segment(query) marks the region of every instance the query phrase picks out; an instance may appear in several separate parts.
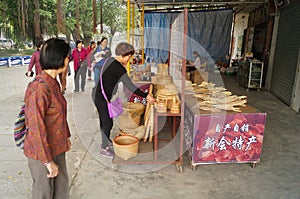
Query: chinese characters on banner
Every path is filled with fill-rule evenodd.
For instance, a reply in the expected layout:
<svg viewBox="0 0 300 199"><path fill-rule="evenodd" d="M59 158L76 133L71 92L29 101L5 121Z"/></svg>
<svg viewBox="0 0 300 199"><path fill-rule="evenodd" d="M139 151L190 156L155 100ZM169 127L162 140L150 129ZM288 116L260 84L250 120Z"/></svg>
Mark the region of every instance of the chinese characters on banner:
<svg viewBox="0 0 300 199"><path fill-rule="evenodd" d="M194 138L193 151L193 163L214 163L237 162L255 162L259 161L262 149L262 145L265 126L266 114L260 113L239 114L217 115L205 115L199 116L199 120Z"/></svg>
<svg viewBox="0 0 300 199"><path fill-rule="evenodd" d="M130 92L127 88L124 87L124 91L128 97L128 101L131 102L137 103L141 103L145 105L147 104L146 98L141 97L135 94ZM139 89L146 93L149 92L149 91L150 84L149 83L137 84L139 83L135 84Z"/></svg>

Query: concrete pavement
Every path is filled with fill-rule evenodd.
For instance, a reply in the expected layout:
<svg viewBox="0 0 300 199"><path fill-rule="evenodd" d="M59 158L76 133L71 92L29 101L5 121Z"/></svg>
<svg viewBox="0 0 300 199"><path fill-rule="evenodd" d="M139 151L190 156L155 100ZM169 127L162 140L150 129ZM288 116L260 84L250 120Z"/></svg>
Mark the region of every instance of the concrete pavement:
<svg viewBox="0 0 300 199"><path fill-rule="evenodd" d="M300 144L299 130L300 126L300 116L288 108L269 93L252 91L247 92L242 88L237 86L232 78L225 77L225 84L235 94L246 94L250 104L267 113L267 121L263 147L262 162L255 168L251 168L249 164L235 164L201 165L193 172L189 167L189 162L185 156L184 171L181 175L176 170L174 165L164 165L158 168L151 165L143 167L144 171L151 170L153 171L143 173L138 166L121 166L120 170L113 170L110 159L103 159L98 153L97 147L100 141L98 118L90 96L90 92L94 82L88 80L86 92L73 93L73 79L69 76L67 90L65 95L68 102L68 119L72 135L72 149L67 155L67 160L70 182L71 199L93 199L104 198L133 199L137 198L148 199L158 198L169 199L179 198L192 199L246 198L299 199L300 195ZM19 66L11 68L0 68L0 109L0 199L26 199L31 197L31 179L26 160L21 150L15 147L12 134L13 124L19 110L26 86L30 79L25 77L26 67Z"/></svg>

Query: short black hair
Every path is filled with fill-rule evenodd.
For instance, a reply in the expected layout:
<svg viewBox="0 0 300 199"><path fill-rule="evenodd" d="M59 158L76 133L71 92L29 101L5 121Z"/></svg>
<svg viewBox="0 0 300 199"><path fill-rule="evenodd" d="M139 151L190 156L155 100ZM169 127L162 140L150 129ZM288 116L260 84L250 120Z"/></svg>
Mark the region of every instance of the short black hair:
<svg viewBox="0 0 300 199"><path fill-rule="evenodd" d="M44 43L40 52L40 62L42 70L52 69L56 70L64 67L64 61L67 56L68 56L70 48L69 44L65 42L66 41L59 39L53 38L48 40Z"/></svg>
<svg viewBox="0 0 300 199"><path fill-rule="evenodd" d="M41 47L43 45L44 41L42 40L40 40L37 44L37 46L36 44L37 49Z"/></svg>
<svg viewBox="0 0 300 199"><path fill-rule="evenodd" d="M105 40L109 40L105 37L101 37L103 38L100 40L100 44L101 43Z"/></svg>
<svg viewBox="0 0 300 199"><path fill-rule="evenodd" d="M95 41L91 41L90 44L91 45L96 44Z"/></svg>
<svg viewBox="0 0 300 199"><path fill-rule="evenodd" d="M78 44L83 42L81 41L83 40L77 40L76 43L76 47L78 47Z"/></svg>
<svg viewBox="0 0 300 199"><path fill-rule="evenodd" d="M124 57L128 55L133 55L135 51L133 46L131 44L124 42L119 43L116 47L115 52L115 53L117 56L121 56L120 55Z"/></svg>
<svg viewBox="0 0 300 199"><path fill-rule="evenodd" d="M198 58L199 57L200 57L199 53L197 51L193 51L193 54L196 54Z"/></svg>

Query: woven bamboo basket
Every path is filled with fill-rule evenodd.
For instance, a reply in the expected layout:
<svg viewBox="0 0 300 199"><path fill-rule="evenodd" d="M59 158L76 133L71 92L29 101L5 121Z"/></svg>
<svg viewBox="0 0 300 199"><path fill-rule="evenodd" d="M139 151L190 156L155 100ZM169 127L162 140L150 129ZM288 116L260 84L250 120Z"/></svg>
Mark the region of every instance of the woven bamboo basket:
<svg viewBox="0 0 300 199"><path fill-rule="evenodd" d="M169 68L167 64L158 64L157 67L157 74L164 75L168 75L169 71Z"/></svg>
<svg viewBox="0 0 300 199"><path fill-rule="evenodd" d="M146 126L142 125L138 127L133 129L121 129L122 131L121 130L120 135L129 135L137 137L139 140L143 138L145 133L145 127Z"/></svg>
<svg viewBox="0 0 300 199"><path fill-rule="evenodd" d="M123 104L124 111L118 118L118 125L120 129L134 129L140 126L140 120L141 116L144 112L145 107L143 104L139 103L128 102Z"/></svg>
<svg viewBox="0 0 300 199"><path fill-rule="evenodd" d="M113 144L115 155L116 155L122 159L125 160L127 160L136 156L138 151L139 139L136 137L129 135L120 135L122 136L118 136L113 139Z"/></svg>

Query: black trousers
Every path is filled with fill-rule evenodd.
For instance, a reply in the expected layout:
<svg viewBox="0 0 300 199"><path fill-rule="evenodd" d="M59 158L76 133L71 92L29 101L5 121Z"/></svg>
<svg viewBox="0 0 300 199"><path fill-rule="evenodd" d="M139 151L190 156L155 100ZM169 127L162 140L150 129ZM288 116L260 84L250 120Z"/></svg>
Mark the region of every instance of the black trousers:
<svg viewBox="0 0 300 199"><path fill-rule="evenodd" d="M100 130L102 138L102 147L105 148L107 147L109 142L112 142L110 138L110 133L113 126L113 119L109 117L108 107L107 106L107 102L105 101L100 100L96 98L95 103L98 113L100 121Z"/></svg>
<svg viewBox="0 0 300 199"><path fill-rule="evenodd" d="M78 91L79 89L79 81L81 77L81 90L84 90L86 81L87 66L82 66L76 71L75 72L74 80L75 84L75 90Z"/></svg>

